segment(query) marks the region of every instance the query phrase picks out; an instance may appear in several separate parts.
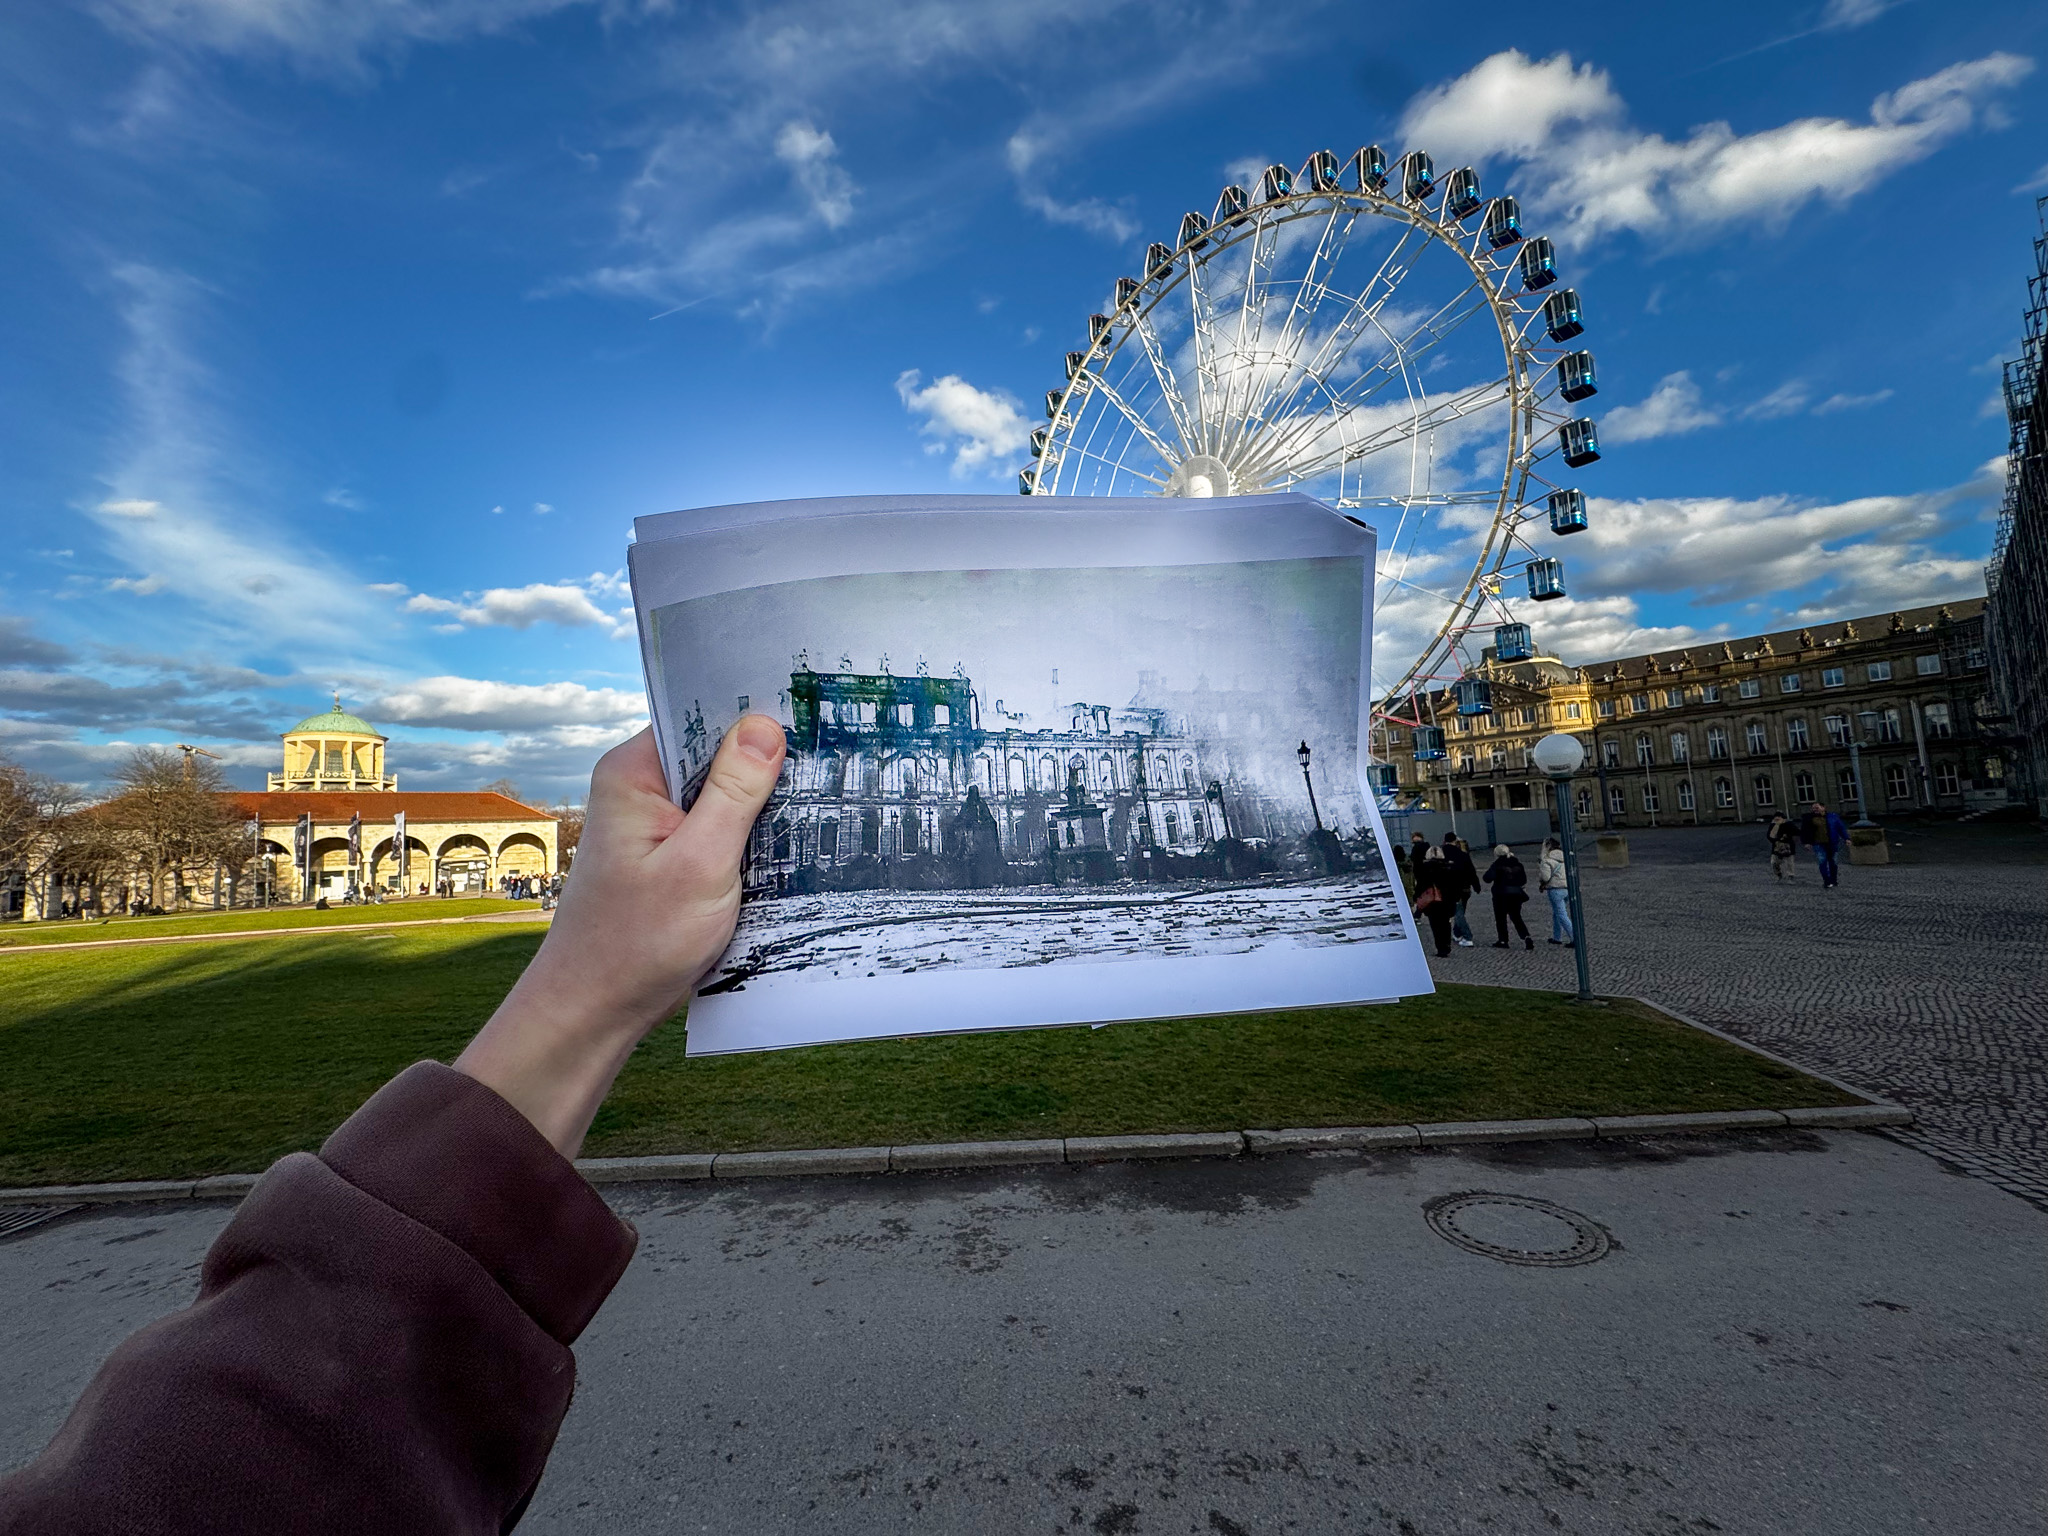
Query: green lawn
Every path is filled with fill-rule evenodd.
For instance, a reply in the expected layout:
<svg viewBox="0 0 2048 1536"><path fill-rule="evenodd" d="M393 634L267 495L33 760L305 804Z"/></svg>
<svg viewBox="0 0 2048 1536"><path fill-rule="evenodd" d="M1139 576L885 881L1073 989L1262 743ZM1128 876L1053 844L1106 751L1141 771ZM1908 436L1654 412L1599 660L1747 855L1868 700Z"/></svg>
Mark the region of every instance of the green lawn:
<svg viewBox="0 0 2048 1536"><path fill-rule="evenodd" d="M657 1033L631 1061L584 1150L590 1155L985 1139L1061 1135L1853 1103L1834 1089L1632 1005L1579 1009L1560 994L1456 986L1398 1005L872 1043L687 1061L678 1024ZM0 963L0 1185L256 1172L287 1151L312 1148L390 1075L419 1058L453 1059L538 946L538 931L487 925L348 932L313 937L15 956Z"/></svg>
<svg viewBox="0 0 2048 1536"><path fill-rule="evenodd" d="M536 910L537 903L490 897L414 898L354 907L335 906L323 911L306 906L138 917L9 923L0 927L0 947L148 938L211 933L355 925L365 923L419 921L474 916L515 909Z"/></svg>

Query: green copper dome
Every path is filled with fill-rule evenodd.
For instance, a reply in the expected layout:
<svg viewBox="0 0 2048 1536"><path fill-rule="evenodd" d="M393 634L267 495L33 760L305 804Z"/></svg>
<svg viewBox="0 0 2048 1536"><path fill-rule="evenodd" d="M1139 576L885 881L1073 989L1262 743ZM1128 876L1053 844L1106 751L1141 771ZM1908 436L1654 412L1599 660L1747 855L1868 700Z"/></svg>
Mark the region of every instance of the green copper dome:
<svg viewBox="0 0 2048 1536"><path fill-rule="evenodd" d="M357 716L341 711L338 696L333 706L328 712L306 718L284 735L335 735L354 734L381 738L381 733Z"/></svg>

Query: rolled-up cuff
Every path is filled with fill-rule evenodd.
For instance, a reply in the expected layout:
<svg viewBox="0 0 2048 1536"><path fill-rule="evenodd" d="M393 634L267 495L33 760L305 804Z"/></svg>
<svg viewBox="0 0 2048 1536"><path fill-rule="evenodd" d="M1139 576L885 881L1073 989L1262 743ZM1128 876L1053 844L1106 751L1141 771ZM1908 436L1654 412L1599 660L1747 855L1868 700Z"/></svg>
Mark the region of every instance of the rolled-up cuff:
<svg viewBox="0 0 2048 1536"><path fill-rule="evenodd" d="M518 1110L478 1080L438 1062L423 1061L407 1069L382 1088L330 1136L318 1154L340 1177L464 1249L549 1334L565 1346L573 1343L620 1279L637 1245L637 1232L611 1210L575 1169Z"/></svg>

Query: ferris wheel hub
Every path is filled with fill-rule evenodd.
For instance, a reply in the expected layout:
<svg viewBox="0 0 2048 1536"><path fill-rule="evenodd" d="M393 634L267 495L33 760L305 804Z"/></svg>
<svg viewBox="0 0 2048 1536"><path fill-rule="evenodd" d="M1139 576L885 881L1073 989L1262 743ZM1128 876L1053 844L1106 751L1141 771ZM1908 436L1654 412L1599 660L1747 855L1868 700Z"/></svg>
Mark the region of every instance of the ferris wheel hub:
<svg viewBox="0 0 2048 1536"><path fill-rule="evenodd" d="M1216 456L1196 452L1183 458L1174 469L1160 494L1171 497L1204 498L1248 494L1255 488L1239 486L1229 466Z"/></svg>

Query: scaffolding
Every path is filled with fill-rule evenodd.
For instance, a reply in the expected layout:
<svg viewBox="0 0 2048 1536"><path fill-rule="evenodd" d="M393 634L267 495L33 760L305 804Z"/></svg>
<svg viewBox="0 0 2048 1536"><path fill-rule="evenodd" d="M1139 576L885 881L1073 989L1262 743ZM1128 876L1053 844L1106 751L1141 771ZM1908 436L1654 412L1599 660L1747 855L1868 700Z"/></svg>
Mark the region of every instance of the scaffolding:
<svg viewBox="0 0 2048 1536"><path fill-rule="evenodd" d="M2037 812L2048 815L2048 391L2043 390L2043 375L2048 369L2048 196L2036 200L2037 235L2020 356L2004 366L2003 390L2010 430L2006 486L1991 559L1986 572L1988 602L1986 631L1993 681L2002 716L1999 734L2011 742L2016 757L2013 789L2034 802Z"/></svg>

